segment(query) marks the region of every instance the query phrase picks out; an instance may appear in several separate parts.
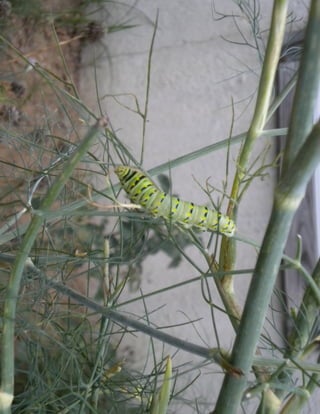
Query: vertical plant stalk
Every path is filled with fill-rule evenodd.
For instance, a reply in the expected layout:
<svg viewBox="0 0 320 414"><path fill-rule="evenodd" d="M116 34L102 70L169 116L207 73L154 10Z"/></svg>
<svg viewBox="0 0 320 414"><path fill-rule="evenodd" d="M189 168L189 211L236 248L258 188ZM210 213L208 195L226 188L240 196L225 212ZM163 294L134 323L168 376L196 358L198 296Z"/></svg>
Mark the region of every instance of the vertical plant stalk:
<svg viewBox="0 0 320 414"><path fill-rule="evenodd" d="M238 332L233 349L231 363L246 374L238 379L226 374L214 413L225 414L236 414L239 407L246 384L246 377L250 371L264 321L281 261L283 252L293 217L305 193L306 187L320 159L320 123L317 123L298 154L291 167L282 178L275 191L275 195L271 217L267 229L250 286Z"/></svg>
<svg viewBox="0 0 320 414"><path fill-rule="evenodd" d="M1 413L10 413L12 400L14 395L14 350L15 320L20 287L24 268L29 255L39 231L46 217L45 211L49 209L57 198L79 162L89 149L100 128L106 126L106 120L102 119L90 128L83 140L68 161L60 176L58 176L41 204L38 215L34 215L24 237L12 269L6 293L6 299L4 304L3 319L3 327L1 361L1 378L0 409Z"/></svg>
<svg viewBox="0 0 320 414"><path fill-rule="evenodd" d="M214 278L216 287L222 300L228 315L231 324L237 333L241 317L241 309L237 302L235 298L234 292L231 285L229 285L229 289L225 289L222 279L224 278L216 277ZM217 274L219 271L219 264L215 262L211 256L207 255L206 259L212 273L213 274Z"/></svg>
<svg viewBox="0 0 320 414"><path fill-rule="evenodd" d="M263 131L267 118L276 72L278 66L285 29L286 23L288 0L275 0L273 8L270 31L268 42L259 85L256 105L252 121L240 154L238 161L237 169L231 192L230 202L226 214L234 219L236 215L236 204L239 197L241 183L245 177L249 159L256 141ZM228 313L233 320L239 319L239 315L233 311L238 308L235 298L233 284L233 279L232 275L226 275L219 283L218 289L222 294L222 299ZM230 238L222 237L221 250L219 264L221 270L225 271L232 270L234 266L236 253L235 245L235 241Z"/></svg>
<svg viewBox="0 0 320 414"><path fill-rule="evenodd" d="M284 153L282 169L282 174L286 174L286 171L292 167L293 161L306 139L312 128L315 113L314 110L317 98L319 94L320 82L320 2L316 0L313 0L310 6L309 17L306 29L303 52L298 73L298 78L290 120L288 136ZM319 303L319 296L316 288L320 286L320 260L314 269L311 282L306 288L295 323L294 328L288 338L288 346L284 356L287 358L304 357L310 338L310 330L314 323L317 314ZM308 401L308 398L300 398L298 393L297 395L292 395L282 412L300 412L302 405ZM279 389L277 395L282 398L285 394L285 388L281 393ZM311 389L317 379L317 375L310 382ZM299 260L297 269L304 273ZM312 394L306 387L304 396ZM290 376L285 376L287 384L290 380Z"/></svg>
<svg viewBox="0 0 320 414"><path fill-rule="evenodd" d="M313 0L310 7L309 17L305 35L304 46L297 85L292 109L289 129L287 142L284 154L283 165L283 173L289 168L312 128L314 121L314 110L320 87L319 76L309 76L313 73L320 73L320 1Z"/></svg>
<svg viewBox="0 0 320 414"><path fill-rule="evenodd" d="M235 203L238 198L241 183L245 177L248 163L251 154L256 140L261 134L265 126L274 85L274 81L279 61L286 23L288 0L275 0L273 8L270 31L263 65L261 75L258 91L257 100L252 121L245 141L238 160L237 171L234 181L231 193L231 200L228 209L228 215L233 215L233 211Z"/></svg>

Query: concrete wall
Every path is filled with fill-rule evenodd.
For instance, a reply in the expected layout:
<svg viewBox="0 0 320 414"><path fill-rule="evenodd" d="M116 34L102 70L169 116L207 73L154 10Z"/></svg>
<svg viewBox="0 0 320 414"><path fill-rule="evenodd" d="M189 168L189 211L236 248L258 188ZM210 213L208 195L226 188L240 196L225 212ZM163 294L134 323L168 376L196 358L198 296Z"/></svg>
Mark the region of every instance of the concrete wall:
<svg viewBox="0 0 320 414"><path fill-rule="evenodd" d="M138 25L129 30L106 34L101 45L86 49L83 58L87 65L82 75L81 94L90 106L97 108L93 55L97 58L95 65L99 97L103 109L108 115L117 134L139 160L141 156L142 140L142 118L115 101L111 95L116 95L122 104L136 110L133 94L144 108L148 59L157 11L159 18L151 65L151 81L143 165L145 170L202 147L229 137L231 131L235 135L248 129L255 100L261 64L256 48L237 44L247 38L249 43L253 43L250 25L243 17L219 20L213 10L211 0L196 0L188 1L174 0L126 2L121 5L106 3L106 14L100 16L105 27L126 22ZM200 280L147 299L145 304L134 302L126 308L137 315L145 315L144 305L150 313L150 321L161 327L184 324L165 330L173 335L209 347L217 346L210 308L202 296ZM212 365L202 368L200 359L154 341L159 358L169 354L174 356L173 364L181 373L193 369L179 378L179 387L195 378L199 372L203 373L184 395L191 403L181 403L186 414L196 412L195 401L200 404L199 412L208 412L217 396L222 378L219 367ZM209 204L209 199L197 183L204 185L209 177L211 184L222 190L222 183L226 178L226 149L222 149L170 170L174 192L184 199L192 200L199 204ZM264 180L256 179L244 198L239 211L239 234L243 237L260 241L269 218L275 175L274 169ZM149 257L144 264L140 287L144 294L196 277L200 273L186 260L177 268L168 268L169 259L165 254ZM146 372L153 366L149 342L144 335L128 335L121 345L118 353L136 368L144 367L148 356ZM215 322L217 326L220 345L231 350L234 334L227 318L221 313L215 311ZM251 246L238 243L238 268L254 267L256 252ZM270 18L272 1L261 1L260 28L264 40ZM222 13L241 14L232 1L215 1L217 10ZM274 139L260 139L254 154L259 154L268 145L272 146L266 156L266 162L272 162ZM247 286L247 276L237 276L236 288L241 302L244 302ZM206 265L202 256L193 248L187 248L186 252L204 272ZM239 147L231 147L228 183L229 189ZM292 1L290 6L298 17L306 13L306 5ZM125 291L126 298L136 297L140 292ZM212 289L214 303L220 305L217 293ZM295 25L291 24L288 30L293 30ZM302 20L294 24L302 25ZM201 406L204 401L210 404Z"/></svg>

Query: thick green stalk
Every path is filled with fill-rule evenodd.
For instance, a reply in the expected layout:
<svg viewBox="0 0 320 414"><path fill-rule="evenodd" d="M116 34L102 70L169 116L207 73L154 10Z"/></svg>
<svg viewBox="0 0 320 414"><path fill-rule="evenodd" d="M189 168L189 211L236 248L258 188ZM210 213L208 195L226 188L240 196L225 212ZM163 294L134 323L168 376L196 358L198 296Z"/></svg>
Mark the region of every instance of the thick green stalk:
<svg viewBox="0 0 320 414"><path fill-rule="evenodd" d="M287 142L284 154L283 165L283 173L289 168L312 128L314 121L314 108L318 97L320 86L320 0L313 0L311 4L305 38L304 47L301 64L299 70L298 80L294 100L291 116Z"/></svg>
<svg viewBox="0 0 320 414"><path fill-rule="evenodd" d="M320 159L320 123L317 123L301 149L291 167L280 181L276 189L272 213L264 239L250 286L240 324L239 331L234 344L231 361L232 365L244 372L242 377L236 378L226 374L216 407L215 414L236 414L239 407L246 384L247 378L253 363L254 356L269 304L289 231L293 217L305 193L306 187Z"/></svg>
<svg viewBox="0 0 320 414"><path fill-rule="evenodd" d="M286 23L288 0L275 0L272 15L271 25L267 48L262 70L256 105L252 121L245 141L239 157L236 174L234 179L227 215L231 217L235 216L236 203L238 199L241 184L245 176L250 156L252 152L254 144L261 134L265 125L267 117L274 85L274 81L279 60ZM219 283L218 288L227 312L232 320L235 321L239 318L239 314L235 311L238 307L234 296L233 277L226 275ZM221 247L219 263L221 270L227 271L233 269L236 257L235 239L223 237Z"/></svg>
<svg viewBox="0 0 320 414"><path fill-rule="evenodd" d="M0 404L0 413L10 413L12 400L14 395L14 346L15 324L16 312L22 275L31 250L40 229L46 217L45 211L49 209L57 198L77 165L89 149L101 126L105 126L106 122L104 120L91 127L85 137L76 150L67 162L65 168L49 190L39 209L43 214L34 215L24 237L15 261L13 267L6 293L6 299L4 304L3 319L2 351L1 354L1 381Z"/></svg>
<svg viewBox="0 0 320 414"><path fill-rule="evenodd" d="M256 104L252 121L238 161L237 172L233 185L231 195L231 200L236 201L238 198L240 185L246 174L247 164L252 153L253 147L257 139L261 134L265 126L274 85L274 81L280 56L283 38L286 24L288 0L275 0L273 8L271 24L267 47L260 80ZM228 216L232 212L228 211ZM231 204L231 210L233 209Z"/></svg>

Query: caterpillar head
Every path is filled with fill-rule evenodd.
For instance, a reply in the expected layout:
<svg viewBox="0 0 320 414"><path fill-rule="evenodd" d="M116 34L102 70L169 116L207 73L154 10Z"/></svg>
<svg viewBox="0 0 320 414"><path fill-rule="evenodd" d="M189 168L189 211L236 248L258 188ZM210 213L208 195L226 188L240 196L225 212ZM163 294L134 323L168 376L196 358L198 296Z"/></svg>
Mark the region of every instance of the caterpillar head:
<svg viewBox="0 0 320 414"><path fill-rule="evenodd" d="M130 167L122 165L121 165L117 167L116 166L115 171L116 174L119 178L121 182L121 179L127 175L130 170Z"/></svg>

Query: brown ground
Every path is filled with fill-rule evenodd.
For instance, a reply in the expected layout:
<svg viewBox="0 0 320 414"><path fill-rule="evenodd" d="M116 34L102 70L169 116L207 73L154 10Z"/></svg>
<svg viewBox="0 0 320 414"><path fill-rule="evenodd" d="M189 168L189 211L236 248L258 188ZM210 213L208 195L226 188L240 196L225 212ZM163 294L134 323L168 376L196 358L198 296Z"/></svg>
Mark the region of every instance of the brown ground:
<svg viewBox="0 0 320 414"><path fill-rule="evenodd" d="M76 97L79 78L80 53L84 42L96 40L97 34L94 23L87 20L81 13L80 0L52 0L48 2L39 1L39 4L47 4L47 10L37 10L27 17L16 12L13 7L11 12L5 9L6 1L0 0L0 34L5 38L0 40L0 126L0 187L0 222L2 217L1 205L4 201L6 194L12 193L14 188L16 197L24 199L25 190L20 194L18 189L27 182L26 178L30 180L50 164L70 141L78 140L79 114L62 91L66 91Z"/></svg>
<svg viewBox="0 0 320 414"><path fill-rule="evenodd" d="M14 214L22 210L25 205L32 182L68 145L69 141L78 141L83 135L82 126L78 110L64 92L77 97L81 51L84 42L95 41L99 36L94 22L88 21L81 13L80 0L51 0L47 2L39 1L39 4L50 4L50 10L37 11L31 16L22 16L14 12L14 8L6 15L3 9L4 0L0 0L0 35L4 37L0 40L0 228L14 218ZM14 251L19 245L19 238L1 247L1 251ZM27 212L19 220L19 224L28 222L31 218ZM48 180L44 180L43 188L39 185L38 192L46 192ZM10 225L11 230L15 227L14 220Z"/></svg>
<svg viewBox="0 0 320 414"><path fill-rule="evenodd" d="M16 106L16 111L11 107L12 120L16 124L23 120L27 124L29 118L29 125L32 118L41 119L43 112L38 114L39 102L43 100L41 93L46 94L45 99L46 106L52 102L56 106L56 98L53 92L44 87L45 82L39 82L40 78L28 65L27 58L32 63L36 63L62 81L76 86L78 82L78 71L80 60L80 52L83 40L86 35L84 22L81 33L80 16L75 16L75 12L78 8L79 0L56 1L49 1L52 17L48 16L45 11L39 12L39 15L28 17L20 16L12 13L6 18L2 32L6 39L1 54L0 71L1 75L1 93L6 98L11 100L11 106ZM2 107L2 116L5 117L5 111ZM19 112L20 116L12 114ZM12 44L11 48L8 43Z"/></svg>

